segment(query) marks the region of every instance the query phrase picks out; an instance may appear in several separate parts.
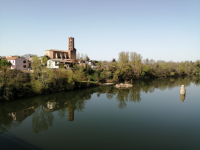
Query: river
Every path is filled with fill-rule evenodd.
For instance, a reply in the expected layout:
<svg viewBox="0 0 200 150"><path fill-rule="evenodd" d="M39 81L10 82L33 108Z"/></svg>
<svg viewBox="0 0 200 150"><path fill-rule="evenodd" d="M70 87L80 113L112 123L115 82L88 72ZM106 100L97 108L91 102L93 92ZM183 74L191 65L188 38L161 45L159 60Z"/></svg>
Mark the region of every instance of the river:
<svg viewBox="0 0 200 150"><path fill-rule="evenodd" d="M147 80L133 80L133 88L125 89L118 89L113 86L102 86L91 88L50 94L18 99L10 102L0 102L0 149L77 149L98 150L107 149L112 150L121 149L140 149L179 150L200 150L200 79L197 77L186 77L173 79L174 78ZM185 85L186 91L186 95L180 95L180 85Z"/></svg>

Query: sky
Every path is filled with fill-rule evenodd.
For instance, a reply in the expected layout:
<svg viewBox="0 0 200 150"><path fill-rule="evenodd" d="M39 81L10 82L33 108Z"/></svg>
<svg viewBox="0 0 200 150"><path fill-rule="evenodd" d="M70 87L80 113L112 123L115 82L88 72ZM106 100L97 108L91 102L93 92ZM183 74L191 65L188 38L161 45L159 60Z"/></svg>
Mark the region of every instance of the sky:
<svg viewBox="0 0 200 150"><path fill-rule="evenodd" d="M68 50L68 37L75 37L75 47L78 53L87 54L91 60L104 60L111 61L114 57L117 61L120 52L124 51L135 52L142 55L143 59L149 59L180 62L181 61L195 61L200 59L200 0L0 0L0 56L34 54L40 56L44 56L44 51L49 49Z"/></svg>

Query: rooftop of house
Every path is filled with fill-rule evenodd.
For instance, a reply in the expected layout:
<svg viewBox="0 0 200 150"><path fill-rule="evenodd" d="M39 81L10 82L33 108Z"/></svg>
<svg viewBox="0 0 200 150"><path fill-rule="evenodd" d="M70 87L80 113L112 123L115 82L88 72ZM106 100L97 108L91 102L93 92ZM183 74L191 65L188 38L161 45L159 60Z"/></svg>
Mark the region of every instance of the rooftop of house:
<svg viewBox="0 0 200 150"><path fill-rule="evenodd" d="M14 60L20 58L18 57L8 57L5 59L10 60Z"/></svg>
<svg viewBox="0 0 200 150"><path fill-rule="evenodd" d="M52 51L63 52L67 52L67 50L57 50L52 49L48 50L44 50L47 51Z"/></svg>

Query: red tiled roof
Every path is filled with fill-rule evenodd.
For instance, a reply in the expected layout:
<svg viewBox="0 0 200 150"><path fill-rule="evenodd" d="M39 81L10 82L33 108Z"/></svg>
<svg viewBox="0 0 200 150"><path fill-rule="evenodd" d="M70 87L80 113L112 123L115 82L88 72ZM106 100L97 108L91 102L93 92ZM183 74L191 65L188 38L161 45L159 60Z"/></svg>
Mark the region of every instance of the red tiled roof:
<svg viewBox="0 0 200 150"><path fill-rule="evenodd" d="M14 60L19 58L17 57L9 57L5 59L9 60Z"/></svg>

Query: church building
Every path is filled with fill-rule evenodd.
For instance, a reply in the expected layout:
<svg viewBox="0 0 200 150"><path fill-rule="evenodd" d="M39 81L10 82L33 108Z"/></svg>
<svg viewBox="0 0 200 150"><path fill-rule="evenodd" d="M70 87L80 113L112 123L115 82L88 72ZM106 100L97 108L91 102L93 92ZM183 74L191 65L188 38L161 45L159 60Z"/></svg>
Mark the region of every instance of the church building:
<svg viewBox="0 0 200 150"><path fill-rule="evenodd" d="M76 61L76 49L74 47L74 39L73 37L69 37L68 40L68 50L52 50L54 49L49 50L45 50L45 56L47 56L51 59L75 59Z"/></svg>

